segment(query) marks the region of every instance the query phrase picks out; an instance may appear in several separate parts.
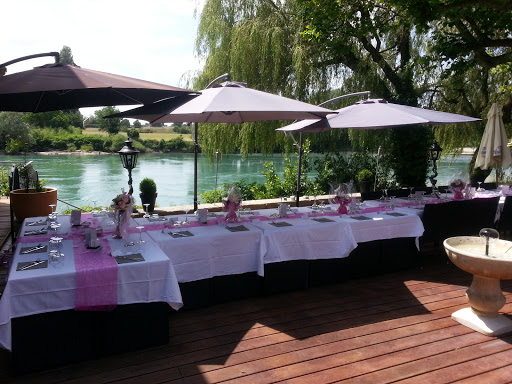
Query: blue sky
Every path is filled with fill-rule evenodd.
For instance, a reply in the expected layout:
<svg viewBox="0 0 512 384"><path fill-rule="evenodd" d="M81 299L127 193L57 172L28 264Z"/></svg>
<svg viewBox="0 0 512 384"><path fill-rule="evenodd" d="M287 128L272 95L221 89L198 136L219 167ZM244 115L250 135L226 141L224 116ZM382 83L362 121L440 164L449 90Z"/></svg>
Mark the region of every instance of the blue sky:
<svg viewBox="0 0 512 384"><path fill-rule="evenodd" d="M0 63L31 54L61 50L64 45L71 47L76 64L82 67L176 86L184 86L183 76L201 68L201 62L194 54L194 44L197 30L198 18L194 16L194 11L198 6L200 10L204 0L143 0L7 0L2 2L2 21L0 25ZM7 67L8 74L51 62L53 58L40 58ZM82 113L86 115L92 114L93 109L83 109Z"/></svg>

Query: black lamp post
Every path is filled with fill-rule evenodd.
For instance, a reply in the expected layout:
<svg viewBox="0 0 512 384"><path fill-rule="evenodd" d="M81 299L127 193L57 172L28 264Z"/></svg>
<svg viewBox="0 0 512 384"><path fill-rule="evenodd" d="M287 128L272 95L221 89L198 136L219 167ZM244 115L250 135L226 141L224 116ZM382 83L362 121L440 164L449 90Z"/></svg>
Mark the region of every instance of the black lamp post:
<svg viewBox="0 0 512 384"><path fill-rule="evenodd" d="M129 177L128 183L130 188L128 193L131 195L133 194L132 179L131 172L136 166L137 159L139 151L132 147L132 142L129 138L125 143L124 147L118 152L120 156L123 167L127 169Z"/></svg>
<svg viewBox="0 0 512 384"><path fill-rule="evenodd" d="M440 154L443 150L435 140L434 143L430 146L429 151L429 157L433 164L432 171L433 173L429 178L431 182L432 186L432 195L434 196L438 196L436 184L437 182L436 178L438 174L437 169L437 165L436 163L440 156Z"/></svg>

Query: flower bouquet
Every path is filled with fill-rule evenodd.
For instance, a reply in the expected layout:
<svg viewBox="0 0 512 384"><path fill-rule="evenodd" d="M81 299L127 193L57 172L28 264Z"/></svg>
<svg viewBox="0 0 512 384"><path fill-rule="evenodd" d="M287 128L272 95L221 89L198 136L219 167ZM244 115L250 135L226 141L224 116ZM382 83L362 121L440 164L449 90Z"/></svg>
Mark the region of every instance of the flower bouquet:
<svg viewBox="0 0 512 384"><path fill-rule="evenodd" d="M466 183L461 179L454 179L450 184L451 189L454 193L454 199L455 199L459 200L464 198L463 192L466 186Z"/></svg>
<svg viewBox="0 0 512 384"><path fill-rule="evenodd" d="M118 195L112 200L112 204L110 206L112 214L112 218L115 225L115 232L112 238L119 239L125 237L128 235L129 220L131 216L133 209L134 200L132 196L128 194L122 189L122 193Z"/></svg>
<svg viewBox="0 0 512 384"><path fill-rule="evenodd" d="M236 221L237 217L236 212L240 206L241 202L241 194L239 190L235 185L229 188L228 194L223 200L223 208L224 212L227 212L225 219L231 222Z"/></svg>
<svg viewBox="0 0 512 384"><path fill-rule="evenodd" d="M348 214L347 205L351 203L352 199L351 195L352 187L351 183L348 184L342 183L334 190L335 196L332 200L332 203L339 204L338 213L341 214Z"/></svg>

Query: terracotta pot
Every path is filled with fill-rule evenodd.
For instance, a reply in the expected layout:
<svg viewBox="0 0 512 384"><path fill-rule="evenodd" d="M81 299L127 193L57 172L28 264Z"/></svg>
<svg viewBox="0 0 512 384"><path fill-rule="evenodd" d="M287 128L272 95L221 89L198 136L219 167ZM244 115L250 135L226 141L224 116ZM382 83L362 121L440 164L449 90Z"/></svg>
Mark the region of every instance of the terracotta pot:
<svg viewBox="0 0 512 384"><path fill-rule="evenodd" d="M53 204L57 204L57 188L45 188L45 191L41 192L35 192L35 189L29 189L28 194L25 189L17 189L10 192L10 203L16 218L21 223L26 217L35 217L46 216L50 213L50 209L49 205Z"/></svg>

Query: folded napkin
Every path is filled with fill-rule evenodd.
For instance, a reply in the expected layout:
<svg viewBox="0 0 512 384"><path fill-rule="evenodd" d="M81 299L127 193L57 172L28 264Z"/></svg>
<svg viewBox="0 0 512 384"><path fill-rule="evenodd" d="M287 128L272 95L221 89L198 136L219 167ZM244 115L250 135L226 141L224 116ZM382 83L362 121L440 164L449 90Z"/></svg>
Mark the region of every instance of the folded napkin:
<svg viewBox="0 0 512 384"><path fill-rule="evenodd" d="M242 225L238 225L240 226L226 226L226 230L227 229L232 232L245 231L249 231L249 229Z"/></svg>
<svg viewBox="0 0 512 384"><path fill-rule="evenodd" d="M392 216L397 217L401 216L405 216L407 215L402 213L396 212L386 212L386 214Z"/></svg>
<svg viewBox="0 0 512 384"><path fill-rule="evenodd" d="M17 271L29 270L46 268L48 267L48 260L41 260L39 261L18 262L16 270Z"/></svg>
<svg viewBox="0 0 512 384"><path fill-rule="evenodd" d="M135 253L137 254L131 254L115 256L115 261L116 259L117 264L121 264L128 263L145 261L144 257L139 253Z"/></svg>
<svg viewBox="0 0 512 384"><path fill-rule="evenodd" d="M39 246L25 247L21 248L20 253L23 254L40 253L47 252L47 246L41 246L43 245Z"/></svg>
<svg viewBox="0 0 512 384"><path fill-rule="evenodd" d="M181 231L177 232L171 232L169 233L173 238L190 237L195 235L189 231Z"/></svg>
<svg viewBox="0 0 512 384"><path fill-rule="evenodd" d="M42 229L38 230L27 231L23 234L26 236L37 235L45 234L47 233L47 229Z"/></svg>
<svg viewBox="0 0 512 384"><path fill-rule="evenodd" d="M282 221L280 222L271 222L270 225L272 225L276 227L282 227L291 226L293 225L287 222Z"/></svg>
<svg viewBox="0 0 512 384"><path fill-rule="evenodd" d="M372 220L372 218L364 216L351 216L352 219L363 221L364 220Z"/></svg>
<svg viewBox="0 0 512 384"><path fill-rule="evenodd" d="M312 220L319 222L334 222L334 220L326 218L315 218Z"/></svg>

